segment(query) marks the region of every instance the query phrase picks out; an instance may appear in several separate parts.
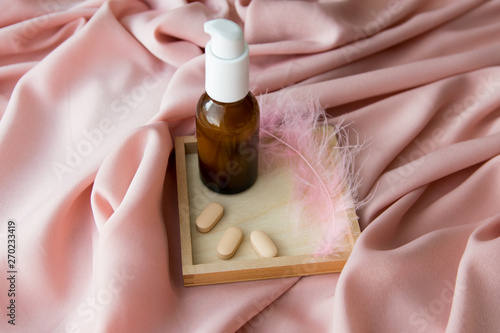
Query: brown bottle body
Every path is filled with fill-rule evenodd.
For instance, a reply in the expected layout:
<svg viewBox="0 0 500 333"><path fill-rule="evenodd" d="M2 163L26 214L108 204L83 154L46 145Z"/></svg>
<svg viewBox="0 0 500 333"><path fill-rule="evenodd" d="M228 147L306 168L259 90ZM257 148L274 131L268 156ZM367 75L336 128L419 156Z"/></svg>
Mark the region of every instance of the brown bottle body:
<svg viewBox="0 0 500 333"><path fill-rule="evenodd" d="M203 183L211 190L219 193L230 194L241 192L253 185L257 178L258 172L258 150L260 113L257 101L253 95L249 92L246 97L235 103L223 103L213 100L205 92L199 99L196 111L196 132L198 144L198 153L200 177Z"/></svg>

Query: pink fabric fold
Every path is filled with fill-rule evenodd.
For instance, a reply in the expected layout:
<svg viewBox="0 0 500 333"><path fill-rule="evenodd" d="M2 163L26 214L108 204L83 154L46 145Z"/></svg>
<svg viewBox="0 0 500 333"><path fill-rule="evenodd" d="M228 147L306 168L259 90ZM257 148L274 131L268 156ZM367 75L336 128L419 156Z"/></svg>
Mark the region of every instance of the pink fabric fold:
<svg viewBox="0 0 500 333"><path fill-rule="evenodd" d="M500 1L420 1L416 0L338 1L167 1L149 0L104 1L50 0L13 2L0 0L0 242L0 332L499 332L500 258L500 182L500 42ZM286 101L306 106L317 101L332 117L331 121L346 123L351 141L365 144L353 163L361 180L358 200L367 202L358 212L362 232L342 273L187 288L182 283L173 141L177 136L194 134L195 103L204 90L204 22L220 16L241 24L250 47L251 89L258 97L286 108ZM8 245L15 239L14 266L9 266Z"/></svg>

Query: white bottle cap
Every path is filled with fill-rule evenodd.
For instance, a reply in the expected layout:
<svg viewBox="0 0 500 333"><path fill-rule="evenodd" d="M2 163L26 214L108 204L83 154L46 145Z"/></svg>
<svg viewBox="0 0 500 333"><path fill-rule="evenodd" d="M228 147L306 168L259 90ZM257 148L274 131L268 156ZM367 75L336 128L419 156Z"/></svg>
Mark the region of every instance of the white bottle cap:
<svg viewBox="0 0 500 333"><path fill-rule="evenodd" d="M205 88L208 95L214 100L225 103L231 103L236 102L244 98L249 93L249 53L248 46L243 37L243 33L240 27L235 23L229 20L223 19L216 19L204 23L204 29L206 33L210 34L211 39L207 44L205 49L206 57L206 69Z"/></svg>

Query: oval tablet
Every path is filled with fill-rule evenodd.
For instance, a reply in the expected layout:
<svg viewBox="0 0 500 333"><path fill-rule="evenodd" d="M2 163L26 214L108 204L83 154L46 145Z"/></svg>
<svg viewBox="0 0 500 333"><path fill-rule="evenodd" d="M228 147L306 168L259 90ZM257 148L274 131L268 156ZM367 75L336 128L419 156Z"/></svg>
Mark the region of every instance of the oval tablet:
<svg viewBox="0 0 500 333"><path fill-rule="evenodd" d="M223 207L220 203L214 202L209 203L199 215L196 220L196 227L199 232L205 233L211 230L217 223L221 218L223 214Z"/></svg>
<svg viewBox="0 0 500 333"><path fill-rule="evenodd" d="M271 239L268 234L261 230L256 230L251 233L250 238L251 243L254 249L260 257L265 258L271 258L276 256L278 251L275 245Z"/></svg>
<svg viewBox="0 0 500 333"><path fill-rule="evenodd" d="M222 237L219 242L217 247L217 251L219 258L226 260L231 258L234 254L239 246L243 238L243 234L240 228L232 226L227 229Z"/></svg>

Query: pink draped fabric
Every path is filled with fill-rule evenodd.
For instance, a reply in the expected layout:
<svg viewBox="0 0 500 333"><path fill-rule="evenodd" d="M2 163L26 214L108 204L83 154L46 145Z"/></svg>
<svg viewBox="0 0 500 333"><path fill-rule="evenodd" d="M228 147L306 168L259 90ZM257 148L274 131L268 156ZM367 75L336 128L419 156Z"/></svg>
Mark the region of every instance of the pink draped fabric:
<svg viewBox="0 0 500 333"><path fill-rule="evenodd" d="M285 332L500 332L500 203L500 2L475 0L272 1L94 0L1 0L0 13L0 332ZM251 91L274 102L293 95L296 103L317 100L334 117L349 125L349 133L366 143L354 163L362 181L357 199L369 201L358 213L362 232L343 273L188 288L182 286L173 146L174 136L194 134L194 107L204 88L204 21L223 16L241 24L251 51ZM8 242L15 234L15 279L9 281ZM15 303L15 320L8 316L12 299ZM9 232L9 221L15 222L15 231Z"/></svg>

